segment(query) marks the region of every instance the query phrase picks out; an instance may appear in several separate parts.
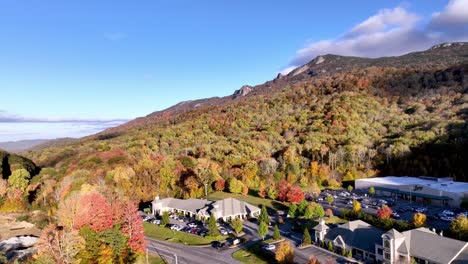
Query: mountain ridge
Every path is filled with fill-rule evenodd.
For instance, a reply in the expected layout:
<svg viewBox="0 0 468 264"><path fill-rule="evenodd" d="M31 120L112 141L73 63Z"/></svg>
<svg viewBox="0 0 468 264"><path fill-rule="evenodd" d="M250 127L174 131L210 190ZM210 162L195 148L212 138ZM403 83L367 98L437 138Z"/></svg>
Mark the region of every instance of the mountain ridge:
<svg viewBox="0 0 468 264"><path fill-rule="evenodd" d="M320 55L303 65L296 68L289 73L285 75L278 74L277 77L262 84L252 86L248 85L242 86L239 90L235 90L233 94L222 97L214 97L185 101L180 102L170 107L163 110L154 112L144 117L137 118L119 126L107 129L97 134L115 133L125 129L145 124L153 119L166 118L199 108L214 106L232 102L245 96L254 95L265 94L289 84L293 84L324 76L328 76L339 73L344 73L358 68L381 67L411 68L415 65L419 65L424 64L428 67L433 67L442 68L450 65L468 63L468 42L449 42L435 45L425 50L412 52L399 56L394 56L374 58L370 58L330 54ZM241 92L247 88L249 92ZM242 95L238 97L238 93Z"/></svg>

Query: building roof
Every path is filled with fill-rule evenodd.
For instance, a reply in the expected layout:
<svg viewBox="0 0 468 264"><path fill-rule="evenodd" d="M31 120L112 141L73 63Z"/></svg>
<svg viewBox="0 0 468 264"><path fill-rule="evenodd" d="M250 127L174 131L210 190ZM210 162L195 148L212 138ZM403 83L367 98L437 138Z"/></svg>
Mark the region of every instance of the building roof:
<svg viewBox="0 0 468 264"><path fill-rule="evenodd" d="M157 199L152 203L158 202L162 203L162 206L185 211L191 212L195 214L202 208L206 206L207 204L212 203L211 201L200 199L191 198L186 200L174 198L163 198L165 199L157 200Z"/></svg>
<svg viewBox="0 0 468 264"><path fill-rule="evenodd" d="M399 177L395 176L389 176L385 177L381 177L361 179L355 181L361 181L373 183L378 184L391 185L395 185L399 186L404 185L412 185L425 186L434 189L446 192L457 193L461 193L468 192L468 182L457 182L450 180L446 178L441 178L423 177L425 178L417 177L413 177L403 176Z"/></svg>
<svg viewBox="0 0 468 264"><path fill-rule="evenodd" d="M404 232L406 247L409 249L410 255L419 258L429 260L435 263L450 263L455 257L463 259L463 258L467 257L466 252L468 243L461 241L440 236L426 228L419 228Z"/></svg>
<svg viewBox="0 0 468 264"><path fill-rule="evenodd" d="M324 231L329 229L330 228L326 225L324 220L322 219L324 218L321 218L318 225L316 225L313 229L317 231Z"/></svg>
<svg viewBox="0 0 468 264"><path fill-rule="evenodd" d="M221 200L217 201L207 206L201 210L201 213L207 215L211 215L212 212L216 211L220 211L222 216L226 216L243 215L250 214L254 212L260 211L261 209L257 207L242 201L232 198L228 198Z"/></svg>
<svg viewBox="0 0 468 264"><path fill-rule="evenodd" d="M382 236L385 232L382 230L372 226L369 224L360 220L351 221L332 229L326 234L325 238L329 240L335 240L339 235L343 239L346 245L363 250L369 252L375 252L375 244L382 245Z"/></svg>
<svg viewBox="0 0 468 264"><path fill-rule="evenodd" d="M455 258L451 264L464 264L468 263L468 247L464 247L466 248Z"/></svg>
<svg viewBox="0 0 468 264"><path fill-rule="evenodd" d="M429 198L435 200L453 200L453 199L447 196L440 196L427 194L414 192L404 191L384 187L380 186L375 186L375 189L378 190L386 191L398 194L403 194L425 198Z"/></svg>
<svg viewBox="0 0 468 264"><path fill-rule="evenodd" d="M401 233L398 231L394 229L389 230L387 233L384 234L390 235L392 238L396 239L403 238L406 237Z"/></svg>

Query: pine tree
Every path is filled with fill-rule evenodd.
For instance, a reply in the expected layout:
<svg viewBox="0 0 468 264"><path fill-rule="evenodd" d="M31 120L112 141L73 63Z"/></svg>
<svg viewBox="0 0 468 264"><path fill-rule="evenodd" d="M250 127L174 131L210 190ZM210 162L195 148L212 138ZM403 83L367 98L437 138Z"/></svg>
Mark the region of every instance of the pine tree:
<svg viewBox="0 0 468 264"><path fill-rule="evenodd" d="M161 220L161 226L165 227L165 226L169 224L170 222L169 212L165 211L166 212L163 212Z"/></svg>
<svg viewBox="0 0 468 264"><path fill-rule="evenodd" d="M266 235L268 234L268 225L264 222L260 222L258 229L258 233L262 238L264 240Z"/></svg>
<svg viewBox="0 0 468 264"><path fill-rule="evenodd" d="M294 218L296 217L297 211L297 205L295 203L291 203L290 207L289 208L288 213L289 217Z"/></svg>
<svg viewBox="0 0 468 264"><path fill-rule="evenodd" d="M334 250L333 245L331 241L329 241L328 244L328 250L333 252Z"/></svg>
<svg viewBox="0 0 468 264"><path fill-rule="evenodd" d="M308 229L307 226L304 230L303 243L302 241L303 246L306 246L311 244L311 237Z"/></svg>
<svg viewBox="0 0 468 264"><path fill-rule="evenodd" d="M210 236L215 237L220 235L219 231L216 224L216 219L214 215L212 214L209 219L208 224L208 236Z"/></svg>
<svg viewBox="0 0 468 264"><path fill-rule="evenodd" d="M281 238L280 232L278 226L279 225L275 225L273 235L273 240L280 240Z"/></svg>
<svg viewBox="0 0 468 264"><path fill-rule="evenodd" d="M270 222L270 221L267 210L265 206L266 205L262 205L260 214L258 220L259 218L259 222L263 222L267 224Z"/></svg>

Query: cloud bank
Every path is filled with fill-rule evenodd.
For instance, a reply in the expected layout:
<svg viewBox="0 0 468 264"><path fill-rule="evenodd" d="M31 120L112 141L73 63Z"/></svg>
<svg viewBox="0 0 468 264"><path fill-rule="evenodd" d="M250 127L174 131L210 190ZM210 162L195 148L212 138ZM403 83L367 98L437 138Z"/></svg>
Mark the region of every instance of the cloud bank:
<svg viewBox="0 0 468 264"><path fill-rule="evenodd" d="M421 24L424 19L417 14L413 13L402 7L396 7L392 9L382 9L372 16L363 21L335 39L324 40L307 44L305 47L297 51L295 56L281 72L283 74L287 74L295 68L308 62L317 56L327 54L334 54L351 56L370 57L393 56L400 55L419 50L424 50L436 44L445 42L468 41L468 0L450 0L442 11L432 14L428 22Z"/></svg>
<svg viewBox="0 0 468 264"><path fill-rule="evenodd" d="M0 142L21 140L28 139L51 139L65 137L82 137L100 132L108 128L118 126L130 120L126 119L51 119L24 117L19 116L0 110Z"/></svg>

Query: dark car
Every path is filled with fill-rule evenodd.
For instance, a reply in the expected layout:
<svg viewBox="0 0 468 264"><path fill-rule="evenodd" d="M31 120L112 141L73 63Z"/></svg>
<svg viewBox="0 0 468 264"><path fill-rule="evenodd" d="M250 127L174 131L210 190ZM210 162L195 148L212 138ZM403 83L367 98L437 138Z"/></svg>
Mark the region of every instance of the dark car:
<svg viewBox="0 0 468 264"><path fill-rule="evenodd" d="M219 250L220 249L226 248L229 246L225 243L220 242L218 241L214 241L212 245L214 248Z"/></svg>

